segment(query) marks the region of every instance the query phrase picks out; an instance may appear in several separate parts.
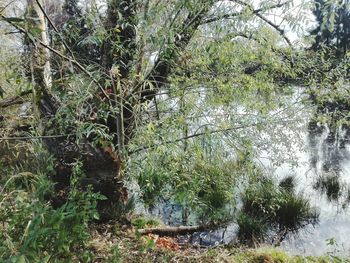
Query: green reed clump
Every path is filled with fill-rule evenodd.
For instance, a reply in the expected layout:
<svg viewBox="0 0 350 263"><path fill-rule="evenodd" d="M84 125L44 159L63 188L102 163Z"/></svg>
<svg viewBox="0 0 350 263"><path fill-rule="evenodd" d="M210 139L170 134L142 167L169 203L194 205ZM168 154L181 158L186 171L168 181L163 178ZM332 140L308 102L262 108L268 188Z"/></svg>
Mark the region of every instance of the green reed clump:
<svg viewBox="0 0 350 263"><path fill-rule="evenodd" d="M251 244L251 242L258 242L264 240L265 236L268 231L268 222L262 218L252 216L242 211L238 214L237 218L237 222L239 226L238 232L238 236L240 241L246 244Z"/></svg>
<svg viewBox="0 0 350 263"><path fill-rule="evenodd" d="M314 185L314 189L319 190L326 195L329 201L338 201L342 194L342 188L340 180L339 175L338 175L334 173L329 173L331 174L324 174L318 177Z"/></svg>
<svg viewBox="0 0 350 263"><path fill-rule="evenodd" d="M249 184L242 195L242 206L237 221L239 227L238 236L241 242L249 243L252 241L261 242L278 237L279 241L284 238L287 233L291 231L296 231L306 225L317 221L318 215L315 209L311 207L309 201L300 194L296 194L294 187L294 179L290 178L286 178L278 184L270 178L263 177Z"/></svg>
<svg viewBox="0 0 350 263"><path fill-rule="evenodd" d="M282 196L279 203L279 207L276 212L276 216L274 219L277 223L280 229L284 229L288 231L295 231L310 223L316 222L318 217L318 213L314 207L313 209L310 205L309 200L305 199L305 197L300 194L290 193L286 192L282 192Z"/></svg>

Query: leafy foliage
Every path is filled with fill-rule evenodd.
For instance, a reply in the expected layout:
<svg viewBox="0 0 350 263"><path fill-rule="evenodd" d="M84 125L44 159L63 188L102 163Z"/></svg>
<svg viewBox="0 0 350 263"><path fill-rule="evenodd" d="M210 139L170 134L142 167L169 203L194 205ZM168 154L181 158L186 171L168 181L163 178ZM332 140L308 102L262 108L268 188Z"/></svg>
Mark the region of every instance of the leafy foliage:
<svg viewBox="0 0 350 263"><path fill-rule="evenodd" d="M313 12L316 17L318 23L317 27L310 32L311 34L315 36L315 42L313 45L313 49L319 49L323 45L334 48L339 56L345 56L349 48L348 43L350 39L350 33L349 29L350 25L350 3L346 0L337 2L333 1L315 0L315 7Z"/></svg>
<svg viewBox="0 0 350 263"><path fill-rule="evenodd" d="M314 219L308 201L295 193L291 182L278 185L273 181L266 178L257 163L262 152L266 153L275 166L292 160L294 156L289 126L293 125L293 130L298 136L305 124L307 96L298 94L300 85L315 104L321 121L330 112L334 113L333 127L348 122L347 87L348 83L349 63L347 55L340 59L331 49L313 50L294 50L288 36L288 28L296 30L299 23L305 21L300 12L294 15L294 2L269 0L259 1L185 1L181 0L159 1L127 0L85 1L83 6L77 0L65 0L40 9L40 1L28 1L27 12L13 17L11 11L0 8L1 19L8 24L0 34L5 37L5 30L14 28L25 35L25 41L15 40L22 47L0 61L0 86L1 97L11 89L33 89L34 114L32 124L39 126L39 137L43 135L54 159L41 148L34 152L39 161L33 168L30 161L13 170L6 167L3 188L0 195L2 228L0 251L3 257L11 261L68 260L92 261L91 256L85 246L89 236L88 223L97 218L96 205L102 198L98 191L104 189L112 212L121 222L126 210L117 207L126 207L132 199L123 184L128 182L128 191L139 195L140 202L151 210L161 201L175 204L181 207L185 223L190 214L195 216L195 222L220 224L237 218L242 240L256 238L263 241L273 225L281 232L298 228ZM15 63L24 64L26 69L23 73L15 70L15 65L4 69L18 53L24 56ZM59 194L66 195L64 204L54 208L49 201ZM343 9L341 18L329 13L331 22L344 31L339 20L347 17ZM55 183L48 179L54 177L57 183L66 184L63 192L56 192ZM80 188L83 180L94 182L94 188ZM119 249L116 245L111 252L118 262ZM248 182L249 186L240 198L240 187ZM138 227L147 224L141 220L133 223ZM73 258L72 253L81 251L80 258ZM0 48L1 56L11 48ZM244 207L237 213L241 201ZM47 79L52 79L52 83L45 84ZM155 243L146 244L152 249ZM47 32L49 41L43 37ZM271 20L280 17L281 21Z"/></svg>
<svg viewBox="0 0 350 263"><path fill-rule="evenodd" d="M89 252L85 250L89 236L88 223L94 219L98 219L98 214L96 210L96 202L103 198L99 195L94 193L90 190L82 192L77 182L82 175L79 163L75 167L67 202L62 206L56 209L50 204L50 196L53 192L53 184L46 174L51 172L52 159L46 154L42 157L47 161L38 167L37 173L27 172L21 172L18 170L7 170L7 174L2 178L3 184L0 195L1 223L1 228L0 257L6 262L47 262L51 260L72 260L72 255L77 255L75 251L81 251L79 257L81 261L88 262L92 259ZM43 155L43 149L38 153ZM37 160L40 162L40 155Z"/></svg>

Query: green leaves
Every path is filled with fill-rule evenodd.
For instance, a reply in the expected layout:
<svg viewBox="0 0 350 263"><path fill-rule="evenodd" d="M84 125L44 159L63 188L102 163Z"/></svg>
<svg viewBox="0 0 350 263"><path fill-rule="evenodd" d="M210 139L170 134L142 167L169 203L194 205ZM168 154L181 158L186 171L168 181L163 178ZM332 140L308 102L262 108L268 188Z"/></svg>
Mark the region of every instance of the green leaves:
<svg viewBox="0 0 350 263"><path fill-rule="evenodd" d="M25 257L26 256L23 255L19 256L11 258L12 259L8 262L15 263L26 263L28 262Z"/></svg>
<svg viewBox="0 0 350 263"><path fill-rule="evenodd" d="M96 209L96 202L104 198L98 194L94 193L89 189L83 192L80 188L78 181L82 174L81 167L78 163L74 168L73 178L70 189L68 191L68 200L61 206L57 208L53 208L47 200L48 196L43 196L43 192L52 191L52 184L47 183L51 181L46 174L32 175L36 180L29 180L24 172L16 176L10 178L6 186L0 193L0 221L3 226L0 236L0 258L6 262L41 262L45 263L52 259L55 260L71 261L74 254L81 249L85 248L89 237L88 226L88 222L94 219L100 219ZM28 179L26 187L23 187L23 181ZM78 255L78 258L83 257L83 255Z"/></svg>

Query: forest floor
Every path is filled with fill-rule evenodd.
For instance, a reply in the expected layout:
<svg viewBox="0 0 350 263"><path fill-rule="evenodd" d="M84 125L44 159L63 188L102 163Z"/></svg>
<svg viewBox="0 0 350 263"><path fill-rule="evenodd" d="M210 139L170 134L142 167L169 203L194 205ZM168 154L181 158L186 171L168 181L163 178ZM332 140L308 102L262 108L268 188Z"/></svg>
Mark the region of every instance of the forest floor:
<svg viewBox="0 0 350 263"><path fill-rule="evenodd" d="M338 257L331 253L321 257L307 256L292 256L277 248L270 246L258 246L254 248L250 248L230 245L212 247L212 248L189 245L179 244L176 237L161 237L151 234L142 236L134 229L125 229L109 226L103 229L99 228L92 231L92 238L89 245L95 256L95 262L178 262L201 262L205 263L218 262L232 262L243 263L247 262L260 263L265 263L276 262L280 263L287 262L297 263L306 262L320 262L324 263L331 262L350 262L349 259Z"/></svg>

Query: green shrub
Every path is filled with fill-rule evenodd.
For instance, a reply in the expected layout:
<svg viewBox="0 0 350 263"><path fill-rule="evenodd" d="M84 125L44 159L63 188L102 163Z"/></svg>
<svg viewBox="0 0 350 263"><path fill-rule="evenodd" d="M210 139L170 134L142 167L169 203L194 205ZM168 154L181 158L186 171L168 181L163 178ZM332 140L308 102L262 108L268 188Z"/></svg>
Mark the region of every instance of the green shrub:
<svg viewBox="0 0 350 263"><path fill-rule="evenodd" d="M296 230L302 227L306 224L312 223L317 221L318 215L316 210L310 206L309 201L305 199L302 195L297 195L293 193L287 192L282 192L282 196L280 201L279 206L276 212L276 216L274 220L276 221L281 229L292 230L290 231Z"/></svg>
<svg viewBox="0 0 350 263"><path fill-rule="evenodd" d="M98 219L98 214L96 208L97 200L102 199L101 195L93 193L91 190L81 191L78 184L79 178L82 174L80 167L81 165L77 164L74 170L68 195L68 199L66 203L57 209L54 209L46 197L48 191L52 190L52 185L47 176L43 174L37 175L23 173L11 176L0 193L0 220L1 224L0 239L0 258L5 262L46 262L49 260L52 262L72 261L73 257L77 257L80 262L88 262L92 260L89 250L84 250L89 237L88 224L92 219Z"/></svg>
<svg viewBox="0 0 350 263"><path fill-rule="evenodd" d="M139 216L131 220L131 224L135 227L140 229L143 228L151 226L157 226L161 223L157 220L152 218L148 218L141 216Z"/></svg>
<svg viewBox="0 0 350 263"><path fill-rule="evenodd" d="M144 170L138 177L138 183L140 187L142 194L142 199L144 202L146 206L153 206L156 202L159 197L165 189L167 184L169 181L169 174L166 170L160 169L156 169L149 167L151 168L145 169Z"/></svg>

